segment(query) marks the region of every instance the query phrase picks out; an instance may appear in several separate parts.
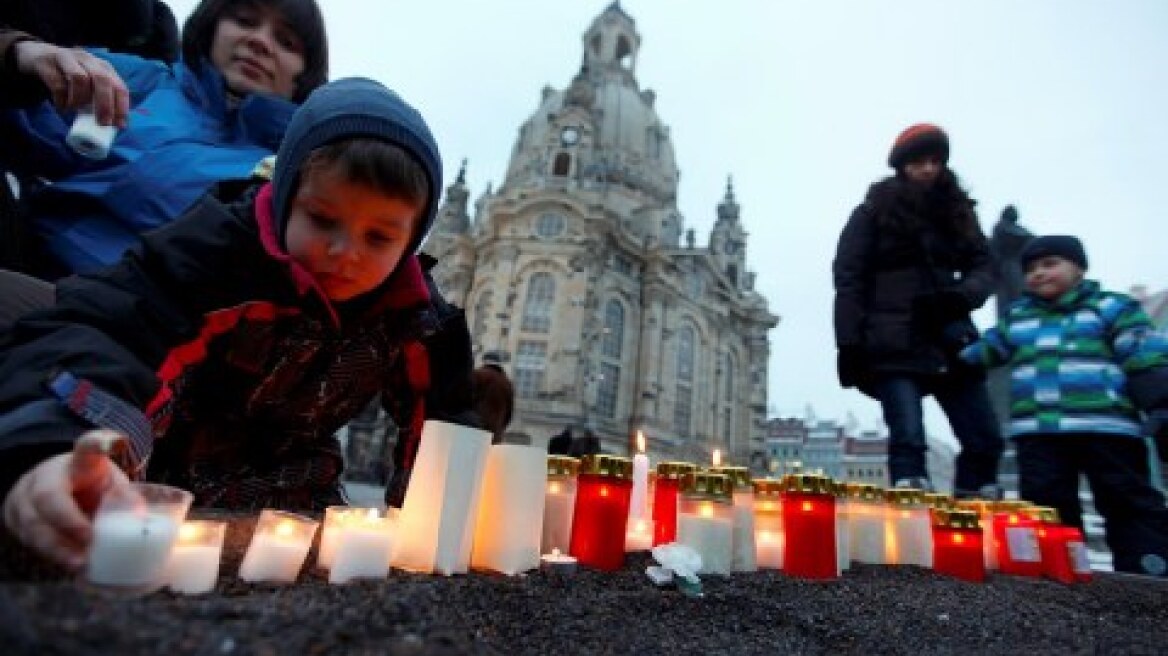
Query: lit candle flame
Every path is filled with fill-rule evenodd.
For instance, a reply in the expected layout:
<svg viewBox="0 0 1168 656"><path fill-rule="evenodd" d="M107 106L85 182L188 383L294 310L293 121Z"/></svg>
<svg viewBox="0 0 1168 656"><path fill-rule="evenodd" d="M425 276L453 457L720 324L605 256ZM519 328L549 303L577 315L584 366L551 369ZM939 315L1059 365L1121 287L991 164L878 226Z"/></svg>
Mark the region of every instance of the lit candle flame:
<svg viewBox="0 0 1168 656"><path fill-rule="evenodd" d="M197 541L202 536L202 530L200 526L190 523L184 523L180 528L178 539L183 543L188 543Z"/></svg>
<svg viewBox="0 0 1168 656"><path fill-rule="evenodd" d="M560 482L556 481L548 482L548 492L552 494L558 494L562 492L562 487Z"/></svg>
<svg viewBox="0 0 1168 656"><path fill-rule="evenodd" d="M562 555L561 551L558 547L554 547L552 551L552 556L556 558L558 558Z"/></svg>
<svg viewBox="0 0 1168 656"><path fill-rule="evenodd" d="M714 509L712 504L708 503L703 503L699 508L699 513L702 517L707 518L712 518L715 514Z"/></svg>
<svg viewBox="0 0 1168 656"><path fill-rule="evenodd" d="M951 537L954 544L964 544L964 536L960 534L955 534Z"/></svg>
<svg viewBox="0 0 1168 656"><path fill-rule="evenodd" d="M284 538L292 537L296 532L296 528L293 522L287 521L280 521L275 527L273 531L276 536Z"/></svg>
<svg viewBox="0 0 1168 656"><path fill-rule="evenodd" d="M713 452L712 457L712 462L714 467L719 467L722 463L722 454L720 449L716 448Z"/></svg>
<svg viewBox="0 0 1168 656"><path fill-rule="evenodd" d="M646 449L645 437L642 431L638 429L636 440L636 445L638 453L645 453Z"/></svg>
<svg viewBox="0 0 1168 656"><path fill-rule="evenodd" d="M804 501L802 504L802 510L805 512L811 512L813 507L811 502L809 501Z"/></svg>

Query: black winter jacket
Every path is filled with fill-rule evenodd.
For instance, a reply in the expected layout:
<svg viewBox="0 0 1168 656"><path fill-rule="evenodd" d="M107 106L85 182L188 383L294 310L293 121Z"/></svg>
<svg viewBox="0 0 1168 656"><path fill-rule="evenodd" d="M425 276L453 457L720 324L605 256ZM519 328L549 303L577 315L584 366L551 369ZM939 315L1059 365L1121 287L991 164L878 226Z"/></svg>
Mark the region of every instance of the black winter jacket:
<svg viewBox="0 0 1168 656"><path fill-rule="evenodd" d="M888 178L873 185L864 202L855 209L840 236L833 266L835 291L834 322L837 347L861 349L870 373L946 374L955 351L948 332L960 327L970 330L969 312L983 305L994 289L994 273L988 242L980 230L973 239L958 234L937 217L944 212L972 212L972 202L962 194L947 206L923 202L906 193L906 183L898 178Z"/></svg>
<svg viewBox="0 0 1168 656"><path fill-rule="evenodd" d="M342 502L338 483L343 460L333 433L379 396L407 444L416 445L423 419L469 417L471 346L463 312L431 293L432 283L414 255L407 257L381 288L343 306L332 306L307 275L276 244L264 188L257 199L247 198L229 207L208 196L178 221L145 236L142 245L105 272L69 278L59 283L56 307L27 316L0 344L0 489L4 492L23 471L48 453L66 451L83 431L98 425L128 433L148 478L192 490L196 504L236 508L284 507L306 510Z"/></svg>

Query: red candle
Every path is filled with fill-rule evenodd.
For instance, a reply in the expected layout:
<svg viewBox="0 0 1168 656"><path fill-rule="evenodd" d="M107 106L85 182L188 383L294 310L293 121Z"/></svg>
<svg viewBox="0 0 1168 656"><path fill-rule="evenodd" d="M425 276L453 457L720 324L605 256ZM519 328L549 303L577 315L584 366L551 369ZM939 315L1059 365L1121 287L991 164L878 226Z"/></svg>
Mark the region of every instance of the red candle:
<svg viewBox="0 0 1168 656"><path fill-rule="evenodd" d="M656 480L653 494L652 517L654 524L653 546L676 541L677 525L677 504L680 480L683 475L697 470L697 466L691 463L679 462L661 462L656 469Z"/></svg>
<svg viewBox="0 0 1168 656"><path fill-rule="evenodd" d="M1091 570L1084 539L1080 529L1060 524L1057 509L1046 507L1037 507L1029 510L1027 514L1038 523L1037 532L1042 558L1043 574L1052 579L1067 584L1091 580Z"/></svg>
<svg viewBox="0 0 1168 656"><path fill-rule="evenodd" d="M1042 576L1043 570L1042 554L1037 535L1038 523L1028 517L1021 510L1029 505L1024 502L1011 502L1003 501L996 504L996 510L992 515L993 533L997 548L997 554L1000 571L1005 574L1036 577Z"/></svg>
<svg viewBox="0 0 1168 656"><path fill-rule="evenodd" d="M783 562L783 571L789 575L815 579L833 579L838 577L836 537L835 502L831 479L821 476L801 474L789 474L782 479L783 494L782 513L785 538Z"/></svg>
<svg viewBox="0 0 1168 656"><path fill-rule="evenodd" d="M978 521L978 514L974 511L933 509L933 568L936 572L972 582L984 582L986 575L983 548L983 533Z"/></svg>
<svg viewBox="0 0 1168 656"><path fill-rule="evenodd" d="M613 571L621 568L624 561L626 532L632 487L632 463L628 458L599 454L584 457L580 463L577 492L569 553L578 559L580 564L602 570Z"/></svg>

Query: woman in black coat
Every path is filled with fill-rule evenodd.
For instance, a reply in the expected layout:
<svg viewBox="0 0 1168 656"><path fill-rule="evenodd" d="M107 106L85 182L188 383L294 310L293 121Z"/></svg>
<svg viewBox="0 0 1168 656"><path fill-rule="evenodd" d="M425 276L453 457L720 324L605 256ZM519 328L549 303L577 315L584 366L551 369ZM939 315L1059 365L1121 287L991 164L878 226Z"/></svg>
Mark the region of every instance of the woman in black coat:
<svg viewBox="0 0 1168 656"><path fill-rule="evenodd" d="M974 211L974 204L948 166L949 144L947 134L937 126L919 123L899 134L888 159L896 174L872 185L864 201L855 209L840 237L833 266L835 290L834 320L840 382L845 387L856 387L879 401L890 432L889 457L890 477L895 487L932 488L925 465L927 446L922 413L922 398L933 394L944 411L962 450L956 461L955 495L998 496L997 471L1003 443L982 374L962 367L955 353L978 336L969 314L985 302L994 288L992 257Z"/></svg>

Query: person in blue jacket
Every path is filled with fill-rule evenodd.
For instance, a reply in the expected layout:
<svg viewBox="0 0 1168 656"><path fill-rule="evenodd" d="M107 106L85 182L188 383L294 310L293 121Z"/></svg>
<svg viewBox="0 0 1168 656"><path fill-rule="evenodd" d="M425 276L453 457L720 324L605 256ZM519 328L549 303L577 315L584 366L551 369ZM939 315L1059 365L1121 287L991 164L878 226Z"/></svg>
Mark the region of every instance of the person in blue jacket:
<svg viewBox="0 0 1168 656"><path fill-rule="evenodd" d="M0 93L7 107L0 115L0 168L14 172L27 184L22 198L48 257L35 273L47 278L90 271L116 262L143 232L162 226L179 216L220 181L248 179L264 159L275 154L296 104L327 79L327 47L323 19L315 0L203 0L184 23L181 61L172 65L108 51L62 48L25 35L6 39L7 50L0 54ZM70 149L65 139L78 110L91 107L99 124L121 127L105 159L90 160Z"/></svg>

